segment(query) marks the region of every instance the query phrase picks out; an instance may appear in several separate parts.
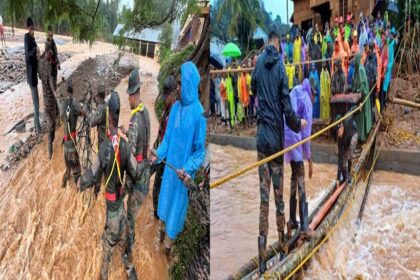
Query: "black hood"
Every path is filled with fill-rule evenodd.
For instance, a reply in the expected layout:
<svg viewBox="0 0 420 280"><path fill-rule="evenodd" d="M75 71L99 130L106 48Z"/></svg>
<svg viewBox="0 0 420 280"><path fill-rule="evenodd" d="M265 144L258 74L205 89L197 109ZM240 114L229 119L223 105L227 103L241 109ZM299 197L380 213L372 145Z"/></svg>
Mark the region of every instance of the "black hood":
<svg viewBox="0 0 420 280"><path fill-rule="evenodd" d="M278 52L274 46L272 45L270 45L265 48L266 56L264 56L264 64L267 69L270 69L279 61L280 57Z"/></svg>

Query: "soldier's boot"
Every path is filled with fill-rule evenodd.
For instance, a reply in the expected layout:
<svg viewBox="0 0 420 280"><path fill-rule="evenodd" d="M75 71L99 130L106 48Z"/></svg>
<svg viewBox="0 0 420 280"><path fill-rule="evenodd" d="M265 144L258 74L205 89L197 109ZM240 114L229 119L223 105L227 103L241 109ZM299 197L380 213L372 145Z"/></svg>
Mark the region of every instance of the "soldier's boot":
<svg viewBox="0 0 420 280"><path fill-rule="evenodd" d="M279 249L280 253L279 257L280 261L283 260L288 253L288 248L286 243L284 229L285 221L284 216L279 218L277 218L281 221L279 225L278 223L278 235L280 248Z"/></svg>
<svg viewBox="0 0 420 280"><path fill-rule="evenodd" d="M299 226L296 219L296 210L297 202L296 198L293 198L291 197L289 202L290 206L290 218L287 224L287 235L288 239L290 239L292 234L292 230L296 230L298 227Z"/></svg>
<svg viewBox="0 0 420 280"><path fill-rule="evenodd" d="M300 225L301 228L300 237L304 239L308 240L314 237L315 233L314 231L309 229L308 212L308 203L304 200L302 198L302 203L300 200L299 203L299 213L301 218Z"/></svg>
<svg viewBox="0 0 420 280"><path fill-rule="evenodd" d="M68 169L67 168L63 176L62 181L62 188L65 188L67 186L67 182L69 178L70 173Z"/></svg>
<svg viewBox="0 0 420 280"><path fill-rule="evenodd" d="M131 271L127 271L128 276L128 280L135 280L139 279L137 277L136 271L134 267L133 267L129 270Z"/></svg>
<svg viewBox="0 0 420 280"><path fill-rule="evenodd" d="M48 136L48 149L49 159L51 160L53 152L53 147L54 135L51 133L49 133Z"/></svg>
<svg viewBox="0 0 420 280"><path fill-rule="evenodd" d="M266 249L266 245L267 239L266 241L266 236L262 235L261 234L258 238L258 254L259 270L259 274L262 275L264 274L267 269L266 264L267 254Z"/></svg>

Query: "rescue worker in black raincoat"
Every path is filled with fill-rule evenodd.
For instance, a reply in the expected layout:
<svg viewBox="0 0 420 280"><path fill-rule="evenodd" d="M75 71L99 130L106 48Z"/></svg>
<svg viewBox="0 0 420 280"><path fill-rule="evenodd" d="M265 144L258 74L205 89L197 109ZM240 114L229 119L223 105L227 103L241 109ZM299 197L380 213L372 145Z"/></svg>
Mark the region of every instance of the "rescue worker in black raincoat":
<svg viewBox="0 0 420 280"><path fill-rule="evenodd" d="M102 238L103 244L101 271L101 279L108 279L109 264L111 260L113 248L117 245L121 246L122 259L129 279L137 279L136 271L126 254L126 229L127 223L123 200L124 186L122 182L125 175L136 181L140 179L144 170L143 166L137 164L136 159L132 153L128 142L118 134L118 124L120 109L120 102L118 94L113 91L108 102L109 114L108 112L109 132L108 136L100 146L97 157L94 161L90 169L88 169L78 181L78 189L81 191L93 186L98 182L100 174L104 174L105 184L106 212L106 222Z"/></svg>
<svg viewBox="0 0 420 280"><path fill-rule="evenodd" d="M265 158L283 149L284 145L284 117L287 124L293 131L297 132L307 124L305 120L300 120L293 111L289 94L288 85L288 80L286 75L284 66L281 62L279 54L279 38L274 26L270 32L268 45L258 59L251 81L252 91L258 98L259 105L257 111L257 142L258 160ZM259 232L258 242L259 260L259 271L262 275L266 270L266 245L268 230L269 195L271 180L273 185L276 207L276 217L279 241L284 254L286 250L284 236L285 219L284 214L283 187L283 157L281 156L259 167L260 193L261 198L260 207Z"/></svg>
<svg viewBox="0 0 420 280"><path fill-rule="evenodd" d="M353 115L337 125L337 134L338 156L338 161L337 180L340 185L345 182L350 180L350 175L352 164L352 160L355 156L355 150L356 148L358 135L356 131L356 125L353 119ZM336 121L342 117L337 114ZM354 110L352 108L350 111Z"/></svg>

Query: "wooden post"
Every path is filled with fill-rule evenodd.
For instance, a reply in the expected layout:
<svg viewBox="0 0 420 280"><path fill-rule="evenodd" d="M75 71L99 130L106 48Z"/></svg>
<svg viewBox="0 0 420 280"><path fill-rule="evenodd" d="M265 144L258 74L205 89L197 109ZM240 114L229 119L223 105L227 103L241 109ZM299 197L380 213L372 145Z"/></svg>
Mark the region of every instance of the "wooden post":
<svg viewBox="0 0 420 280"><path fill-rule="evenodd" d="M149 42L147 42L146 49L146 57L148 57L148 54Z"/></svg>

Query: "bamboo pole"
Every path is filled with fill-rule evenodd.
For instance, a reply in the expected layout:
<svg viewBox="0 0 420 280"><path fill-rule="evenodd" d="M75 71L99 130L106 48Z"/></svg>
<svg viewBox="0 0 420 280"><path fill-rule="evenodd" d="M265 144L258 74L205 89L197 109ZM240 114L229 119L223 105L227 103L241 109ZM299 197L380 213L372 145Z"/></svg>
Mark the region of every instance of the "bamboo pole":
<svg viewBox="0 0 420 280"><path fill-rule="evenodd" d="M241 267L238 271L230 275L226 278L229 280L243 279L247 277L251 277L250 280L253 276L258 274L258 263L254 261L257 260L259 256L255 256L249 261ZM312 212L308 219L310 222L314 216L318 213L323 204L328 200L336 189L336 183L334 182L330 184L330 185L324 197L320 201L317 206ZM267 259L269 260L276 256L280 249L280 245L278 241L277 241L267 247ZM298 229L293 235L289 241L287 241L286 245L290 252L293 248L295 243L299 237L300 230ZM270 261L266 263L270 266L274 265Z"/></svg>
<svg viewBox="0 0 420 280"><path fill-rule="evenodd" d="M285 259L270 272L273 279L277 279L279 277L282 279L292 276L293 270L300 265L303 259L310 254L332 226L337 223L342 214L342 210L346 207L350 197L356 187L358 176L353 175L361 173L361 168L367 159L370 150L374 142L379 131L379 128L382 120L380 119L376 124L365 146L357 163L354 168L354 171L351 182L340 196L328 215L326 217L319 226L314 237L311 241L305 242L303 245L287 255Z"/></svg>
<svg viewBox="0 0 420 280"><path fill-rule="evenodd" d="M403 99L397 98L393 97L395 98L390 98L390 100L391 102L396 104L409 106L415 108L420 109L420 104L418 103L417 103Z"/></svg>
<svg viewBox="0 0 420 280"><path fill-rule="evenodd" d="M210 74L215 74L234 73L247 72L251 72L254 70L254 66L250 68L232 69L210 70ZM325 59L321 59L308 61L296 63L291 63L287 65L289 66L297 66L307 64L317 63L326 61L330 61L333 60L333 58L323 58ZM335 59L339 59L348 58L355 56L357 54L350 54L352 55L339 56L341 57L335 58Z"/></svg>

